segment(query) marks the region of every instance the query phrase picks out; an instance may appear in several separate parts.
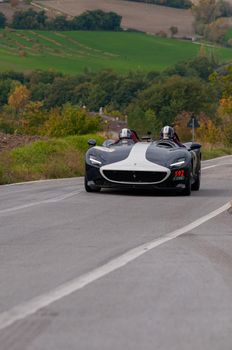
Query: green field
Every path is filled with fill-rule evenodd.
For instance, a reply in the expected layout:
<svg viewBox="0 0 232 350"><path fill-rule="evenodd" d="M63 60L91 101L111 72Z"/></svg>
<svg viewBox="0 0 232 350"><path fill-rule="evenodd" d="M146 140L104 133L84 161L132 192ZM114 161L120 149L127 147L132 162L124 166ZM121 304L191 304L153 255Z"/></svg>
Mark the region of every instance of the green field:
<svg viewBox="0 0 232 350"><path fill-rule="evenodd" d="M224 36L224 41L226 42L230 39L232 38L232 28L229 28Z"/></svg>
<svg viewBox="0 0 232 350"><path fill-rule="evenodd" d="M30 71L36 69L51 69L70 74L75 74L87 69L94 71L106 68L112 68L119 72L123 73L132 70L150 71L151 70L162 70L178 62L197 56L199 52L200 46L187 41L161 38L140 33L130 32L83 32L79 31L71 32L57 32L43 31L21 30L0 30L0 71L10 70L23 71ZM226 48L215 48L214 53L218 58L220 62L228 61L232 59L232 49Z"/></svg>

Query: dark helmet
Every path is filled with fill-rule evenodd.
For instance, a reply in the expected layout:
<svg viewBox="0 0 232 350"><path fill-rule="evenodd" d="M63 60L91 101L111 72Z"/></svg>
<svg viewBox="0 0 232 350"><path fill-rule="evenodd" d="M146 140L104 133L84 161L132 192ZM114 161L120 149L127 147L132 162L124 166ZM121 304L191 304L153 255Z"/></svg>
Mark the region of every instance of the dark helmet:
<svg viewBox="0 0 232 350"><path fill-rule="evenodd" d="M174 129L172 127L168 126L164 126L161 131L161 136L160 134L161 139L165 139L163 140L168 139L166 140L170 139L172 140L174 136Z"/></svg>
<svg viewBox="0 0 232 350"><path fill-rule="evenodd" d="M124 128L120 131L119 135L119 139L132 139L132 133L130 129Z"/></svg>

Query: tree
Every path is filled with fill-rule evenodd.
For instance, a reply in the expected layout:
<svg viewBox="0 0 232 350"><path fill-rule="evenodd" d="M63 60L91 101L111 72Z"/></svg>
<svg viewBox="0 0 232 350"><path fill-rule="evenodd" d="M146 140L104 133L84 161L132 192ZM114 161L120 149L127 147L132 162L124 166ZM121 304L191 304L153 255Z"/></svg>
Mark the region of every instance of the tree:
<svg viewBox="0 0 232 350"><path fill-rule="evenodd" d="M68 103L60 108L56 108L52 109L49 113L49 117L44 124L41 132L45 135L58 137L62 136L73 135L78 135L90 133L93 133L101 129L101 117L97 116L89 116L86 110L78 106L74 106Z"/></svg>
<svg viewBox="0 0 232 350"><path fill-rule="evenodd" d="M220 127L218 128L214 122L211 119L204 115L203 114L200 118L199 123L200 123L200 127L196 129L196 136L199 140L201 142L207 143L213 145L222 141L223 139L222 135L222 131Z"/></svg>
<svg viewBox="0 0 232 350"><path fill-rule="evenodd" d="M69 28L69 22L66 17L67 16L61 15L54 18L54 19L50 21L49 25L52 30L63 31L68 30Z"/></svg>
<svg viewBox="0 0 232 350"><path fill-rule="evenodd" d="M221 67L209 77L210 83L212 87L216 92L217 90L218 101L222 98L230 98L231 95L232 97L232 66L230 65L223 66Z"/></svg>
<svg viewBox="0 0 232 350"><path fill-rule="evenodd" d="M169 125L173 123L177 115L184 111L197 113L204 111L212 115L216 108L214 102L215 97L207 84L207 83L196 77L186 77L172 76L161 80L153 84L139 94L137 99L128 107L128 112L129 120L135 108L140 108L144 113L150 109L154 111L156 116L162 125Z"/></svg>
<svg viewBox="0 0 232 350"><path fill-rule="evenodd" d="M178 32L178 27L175 26L171 26L169 29L169 30L171 33L171 37L173 38Z"/></svg>
<svg viewBox="0 0 232 350"><path fill-rule="evenodd" d="M153 109L148 109L145 113L141 108L137 107L129 114L128 123L128 124L131 129L135 129L140 135L144 134L144 135L148 133L149 131L153 135L157 137L158 136L161 129L162 125L161 121L158 119Z"/></svg>
<svg viewBox="0 0 232 350"><path fill-rule="evenodd" d="M10 3L12 7L17 7L19 3L19 0L10 0Z"/></svg>
<svg viewBox="0 0 232 350"><path fill-rule="evenodd" d="M0 106L2 106L6 104L8 100L8 96L11 90L12 86L12 80L8 79L1 79L0 82Z"/></svg>
<svg viewBox="0 0 232 350"><path fill-rule="evenodd" d="M225 16L231 16L232 12L232 8L230 4L226 1L222 0L216 1L218 0L199 0L197 3L192 6L192 10L195 18L194 25L196 32L201 35L205 35L205 30L210 23L212 23L219 18Z"/></svg>
<svg viewBox="0 0 232 350"><path fill-rule="evenodd" d="M5 15L1 12L0 13L0 28L5 28L6 23L6 19Z"/></svg>
<svg viewBox="0 0 232 350"><path fill-rule="evenodd" d="M14 13L12 21L11 26L16 29L44 29L46 24L47 17L44 11L37 12L32 9L29 9L25 11L18 11Z"/></svg>
<svg viewBox="0 0 232 350"><path fill-rule="evenodd" d="M87 11L83 13L79 16L74 17L74 18L70 23L70 27L74 30L110 30L115 31L120 30L121 22L122 17L117 14L118 13L110 12L105 12L101 10L95 10L93 11Z"/></svg>
<svg viewBox="0 0 232 350"><path fill-rule="evenodd" d="M191 2L190 0L130 0L128 1L133 1L140 2L149 3L158 5L172 7L177 8L181 8L186 9L191 8L192 3Z"/></svg>
<svg viewBox="0 0 232 350"><path fill-rule="evenodd" d="M29 101L30 100L31 94L27 87L23 85L16 85L15 89L13 91L9 97L8 100L8 104L15 112L16 116L18 116L19 112L23 110Z"/></svg>
<svg viewBox="0 0 232 350"><path fill-rule="evenodd" d="M48 117L48 112L43 109L42 110L43 104L43 103L39 101L35 101L37 102L29 102L25 107L23 111L20 116L20 129L19 131L24 134L31 135L36 135L40 134L40 131L43 125L47 119Z"/></svg>
<svg viewBox="0 0 232 350"><path fill-rule="evenodd" d="M221 18L218 19L211 23L206 26L205 29L204 35L207 40L214 42L219 42L223 43L225 35L228 29L228 24Z"/></svg>
<svg viewBox="0 0 232 350"><path fill-rule="evenodd" d="M192 6L192 10L195 17L195 21L199 21L205 24L208 24L212 22L221 15L220 7L217 6L217 4L216 0L199 0L198 3Z"/></svg>

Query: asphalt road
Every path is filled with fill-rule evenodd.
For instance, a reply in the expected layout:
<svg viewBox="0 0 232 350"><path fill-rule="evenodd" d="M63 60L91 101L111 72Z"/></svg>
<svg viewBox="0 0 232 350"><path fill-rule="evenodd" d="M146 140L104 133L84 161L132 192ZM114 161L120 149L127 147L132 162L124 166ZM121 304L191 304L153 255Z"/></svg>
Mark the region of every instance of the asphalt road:
<svg viewBox="0 0 232 350"><path fill-rule="evenodd" d="M0 350L170 350L231 350L232 346L232 210L229 203L232 199L232 156L203 162L202 185L200 192L193 192L191 198L162 193L104 191L94 194L84 192L83 179L68 179L1 186L0 221Z"/></svg>

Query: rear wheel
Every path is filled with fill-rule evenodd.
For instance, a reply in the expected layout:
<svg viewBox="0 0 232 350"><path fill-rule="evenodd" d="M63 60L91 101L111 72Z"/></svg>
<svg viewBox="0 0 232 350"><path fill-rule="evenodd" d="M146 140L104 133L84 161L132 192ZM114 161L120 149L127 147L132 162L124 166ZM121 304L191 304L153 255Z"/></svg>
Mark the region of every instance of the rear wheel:
<svg viewBox="0 0 232 350"><path fill-rule="evenodd" d="M95 185L89 186L88 183L86 176L85 176L84 180L84 184L86 192L100 192L101 188L102 187L94 186Z"/></svg>

